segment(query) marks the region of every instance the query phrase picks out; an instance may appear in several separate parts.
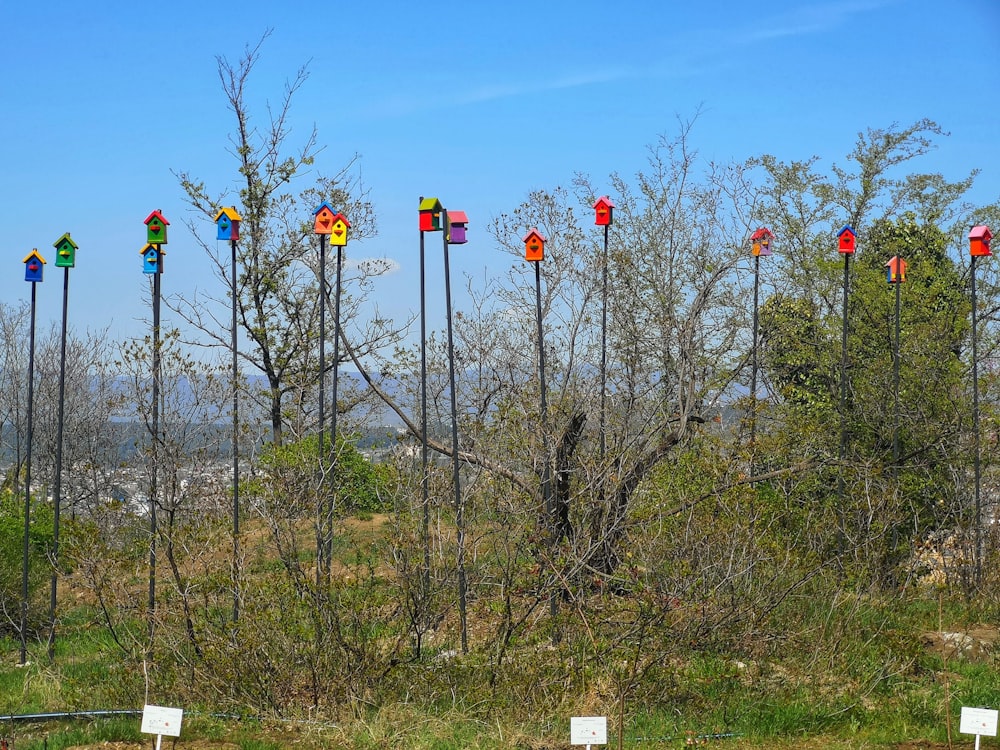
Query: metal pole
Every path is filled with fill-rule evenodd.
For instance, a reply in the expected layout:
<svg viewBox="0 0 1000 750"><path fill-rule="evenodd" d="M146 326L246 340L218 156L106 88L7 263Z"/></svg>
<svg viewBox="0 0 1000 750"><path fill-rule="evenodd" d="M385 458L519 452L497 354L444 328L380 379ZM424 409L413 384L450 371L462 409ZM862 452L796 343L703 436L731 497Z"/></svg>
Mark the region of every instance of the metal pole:
<svg viewBox="0 0 1000 750"><path fill-rule="evenodd" d="M973 370L973 421L974 443L974 467L975 553L975 580L978 585L981 580L982 540L981 496L980 492L981 482L980 447L979 391L978 386L978 337L976 287L976 264L977 256L973 255L971 259L971 293L972 315L972 348Z"/></svg>
<svg viewBox="0 0 1000 750"><path fill-rule="evenodd" d="M332 457L331 461L332 493L328 507L326 535L328 548L327 563L327 577L331 574L332 555L333 521L338 486L336 477L338 461L337 430L338 416L338 391L340 316L343 248L338 244L335 279L334 306L335 330L334 339L331 417L331 443Z"/></svg>
<svg viewBox="0 0 1000 750"><path fill-rule="evenodd" d="M233 457L232 472L233 476L232 503L233 527L233 569L232 573L234 590L233 621L237 622L239 618L240 600L239 565L240 548L239 507L239 414L238 409L239 381L237 335L238 280L237 273L237 239L230 240L231 251L232 317L231 321L232 377L232 450Z"/></svg>
<svg viewBox="0 0 1000 750"><path fill-rule="evenodd" d="M754 469L757 404L757 382L759 362L759 272L760 259L759 255L754 255L754 294L753 303L752 360L750 394L751 398L750 433L750 477L754 477Z"/></svg>
<svg viewBox="0 0 1000 750"><path fill-rule="evenodd" d="M157 245L157 269L153 276L152 303L153 301L152 402L151 429L152 429L150 494L149 501L150 523L149 584L148 609L148 633L149 637L148 654L152 655L152 646L155 627L156 579L156 550L157 520L156 508L157 500L159 421L161 367L160 354L160 311L162 262L163 254L161 245Z"/></svg>
<svg viewBox="0 0 1000 750"><path fill-rule="evenodd" d="M540 416L543 457L542 478L542 490L545 516L549 533L555 539L555 526L554 509L551 494L551 458L549 454L548 436L547 399L546 384L541 295L540 262L535 261L535 266L537 331L538 345L540 396ZM554 591L550 596L550 613L554 618L558 612L558 601Z"/></svg>
<svg viewBox="0 0 1000 750"><path fill-rule="evenodd" d="M902 279L900 271L902 260L897 258L897 276L895 286L895 326L894 349L894 412L893 435L893 477L894 483L898 481L899 445L899 416L900 408L899 399L900 377L900 351L901 283Z"/></svg>
<svg viewBox="0 0 1000 750"><path fill-rule="evenodd" d="M25 665L27 661L27 643L26 639L29 587L29 555L30 551L29 538L30 533L31 473L33 430L33 390L37 282L32 281L31 286L31 312L29 342L29 354L27 400L26 452L24 512L22 573L22 593L20 625L20 664Z"/></svg>
<svg viewBox="0 0 1000 750"><path fill-rule="evenodd" d="M422 592L423 604L427 608L430 589L430 519L427 429L428 416L427 411L427 362L425 256L424 230L419 231L420 239L419 263L421 356L420 375L421 393L420 397L421 419L421 467L422 527L424 550L423 590ZM422 195L419 202L423 202Z"/></svg>
<svg viewBox="0 0 1000 750"><path fill-rule="evenodd" d="M318 446L319 474L317 492L317 557L316 578L317 586L321 585L324 576L327 570L326 503L323 494L325 474L324 466L325 434L325 395L324 391L325 377L325 307L326 291L325 268L326 246L326 234L320 234L320 254L319 327L320 331L319 342L319 396L318 415L319 423Z"/></svg>
<svg viewBox="0 0 1000 750"><path fill-rule="evenodd" d="M848 384L847 377L848 355L848 311L849 289L849 264L850 254L844 253L844 279L843 284L844 290L843 301L842 356L841 362L840 395L841 433L838 457L841 463L838 480L838 494L841 501L843 501L845 486L843 475L843 463L846 457L848 441L847 410L847 400Z"/></svg>
<svg viewBox="0 0 1000 750"><path fill-rule="evenodd" d="M455 375L449 256L447 211L443 211L442 222L445 229L442 233L443 241L445 291L447 324L449 373L451 397L450 402L452 429L452 473L456 519L457 547L457 567L461 648L463 653L468 653L467 622L467 586L465 564L465 537L464 504L461 496L458 439L456 379Z"/></svg>
<svg viewBox="0 0 1000 750"><path fill-rule="evenodd" d="M53 482L53 538L51 550L51 559L52 571L50 593L48 656L50 661L54 658L56 622L57 590L59 571L59 543L61 496L61 477L62 471L65 386L66 345L68 321L68 305L69 267L64 267L64 274L60 356L60 372L59 379L55 468Z"/></svg>
<svg viewBox="0 0 1000 750"><path fill-rule="evenodd" d="M600 469L603 476L606 469L604 465L606 454L606 392L607 370L607 338L608 296L608 256L609 226L605 223L602 263L602 327L600 374L601 385L600 404L600 418L599 441ZM603 500L604 483L602 478L600 485Z"/></svg>

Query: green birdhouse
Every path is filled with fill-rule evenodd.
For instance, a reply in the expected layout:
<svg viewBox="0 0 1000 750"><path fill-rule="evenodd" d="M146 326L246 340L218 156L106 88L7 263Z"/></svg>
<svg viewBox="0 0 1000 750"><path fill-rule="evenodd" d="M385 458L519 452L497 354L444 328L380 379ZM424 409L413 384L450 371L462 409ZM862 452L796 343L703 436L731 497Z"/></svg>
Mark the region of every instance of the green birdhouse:
<svg viewBox="0 0 1000 750"><path fill-rule="evenodd" d="M78 248L77 244L72 240L69 233L66 233L53 244L57 251L56 256L55 266L60 267L71 268L75 266L75 253Z"/></svg>
<svg viewBox="0 0 1000 750"><path fill-rule="evenodd" d="M167 229L169 223L158 208L150 214L144 221L147 227L147 242L150 244L160 245L167 244Z"/></svg>

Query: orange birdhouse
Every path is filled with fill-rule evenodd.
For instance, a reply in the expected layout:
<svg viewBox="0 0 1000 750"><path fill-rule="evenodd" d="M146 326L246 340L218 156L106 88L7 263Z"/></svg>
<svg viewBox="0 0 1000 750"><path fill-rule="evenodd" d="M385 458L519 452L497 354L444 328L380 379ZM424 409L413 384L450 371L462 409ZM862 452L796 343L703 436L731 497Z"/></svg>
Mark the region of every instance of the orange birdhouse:
<svg viewBox="0 0 1000 750"><path fill-rule="evenodd" d="M972 228L968 236L970 243L970 255L974 257L987 256L991 256L990 243L992 234L989 228L983 224Z"/></svg>
<svg viewBox="0 0 1000 750"><path fill-rule="evenodd" d="M845 225L838 233L838 252L845 255L854 254L856 247L856 236L854 231L849 225Z"/></svg>
<svg viewBox="0 0 1000 750"><path fill-rule="evenodd" d="M322 235L332 235L335 213L330 205L324 201L320 205L313 213L314 217L314 233Z"/></svg>
<svg viewBox="0 0 1000 750"><path fill-rule="evenodd" d="M544 259L544 247L547 240L536 228L531 228L523 238L525 245L525 260L534 262L541 261Z"/></svg>

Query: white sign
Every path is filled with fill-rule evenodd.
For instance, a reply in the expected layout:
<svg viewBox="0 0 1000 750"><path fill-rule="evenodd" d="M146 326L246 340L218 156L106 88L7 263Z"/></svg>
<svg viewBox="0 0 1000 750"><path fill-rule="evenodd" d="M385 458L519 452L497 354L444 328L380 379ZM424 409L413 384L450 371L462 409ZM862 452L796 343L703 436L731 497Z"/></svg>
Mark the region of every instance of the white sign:
<svg viewBox="0 0 1000 750"><path fill-rule="evenodd" d="M996 710L981 708L961 707L960 733L981 736L996 736L998 728L998 717L1000 713Z"/></svg>
<svg viewBox="0 0 1000 750"><path fill-rule="evenodd" d="M571 745L600 745L607 744L607 717L571 717Z"/></svg>
<svg viewBox="0 0 1000 750"><path fill-rule="evenodd" d="M141 733L180 737L183 712L184 709L163 707L152 705L144 705L141 727Z"/></svg>

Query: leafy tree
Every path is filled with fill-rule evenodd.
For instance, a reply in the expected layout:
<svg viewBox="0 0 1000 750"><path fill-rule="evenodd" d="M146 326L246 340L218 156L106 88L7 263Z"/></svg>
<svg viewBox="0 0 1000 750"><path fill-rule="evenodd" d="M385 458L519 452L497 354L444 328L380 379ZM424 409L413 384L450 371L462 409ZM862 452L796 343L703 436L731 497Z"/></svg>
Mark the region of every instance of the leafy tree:
<svg viewBox="0 0 1000 750"><path fill-rule="evenodd" d="M293 99L308 79L307 68L300 68L285 89L280 104L267 110L268 117L263 126L256 125L248 94L251 77L267 33L235 63L218 56L217 69L226 101L236 120L230 153L235 157L239 176L238 187L214 193L187 171L177 175L187 201L197 216L188 225L210 259L214 273L229 290L229 300L216 298L171 299L170 304L204 336L203 344L227 348L231 346L229 312L235 295L238 325L250 346L239 353L244 364L261 373L266 382L263 404L275 443L282 443L284 430L290 425L298 436L311 428L315 388L319 376L317 356L319 317L318 255L309 219L316 206L325 200L350 218L352 242L375 233L374 213L363 186L350 176L353 160L334 174L315 176L295 193L291 187L306 180L320 150L315 127L295 146L292 142L291 112ZM241 219L236 290L232 289L230 248L201 238L201 233L222 207L238 201ZM372 261L355 265L344 278L345 292L341 310L344 322L356 318L368 292L370 279L388 270L387 262ZM399 336L389 322L377 317L356 328L359 352L390 344ZM332 276L324 293L331 297ZM330 357L325 364L328 370L335 365Z"/></svg>

